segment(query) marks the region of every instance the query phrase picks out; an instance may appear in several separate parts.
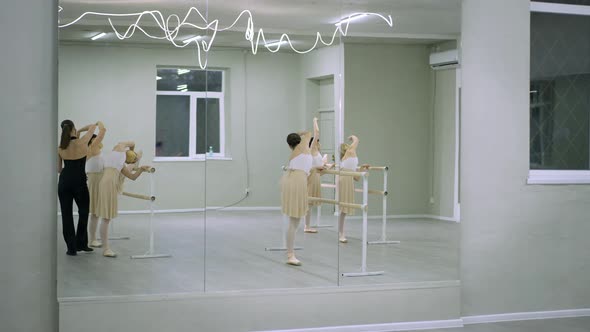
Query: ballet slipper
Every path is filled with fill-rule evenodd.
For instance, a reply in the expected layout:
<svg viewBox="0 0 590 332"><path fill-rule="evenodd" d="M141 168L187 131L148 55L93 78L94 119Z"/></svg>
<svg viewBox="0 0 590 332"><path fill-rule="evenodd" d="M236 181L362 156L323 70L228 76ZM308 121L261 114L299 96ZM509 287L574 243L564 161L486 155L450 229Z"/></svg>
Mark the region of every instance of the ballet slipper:
<svg viewBox="0 0 590 332"><path fill-rule="evenodd" d="M103 252L103 256L108 257L109 257L113 258L117 256L117 254L110 249L105 249Z"/></svg>
<svg viewBox="0 0 590 332"><path fill-rule="evenodd" d="M305 228L304 231L306 233L318 233L317 229L309 228Z"/></svg>
<svg viewBox="0 0 590 332"><path fill-rule="evenodd" d="M100 241L94 240L88 245L91 247L98 248L102 247L102 243Z"/></svg>
<svg viewBox="0 0 590 332"><path fill-rule="evenodd" d="M286 263L286 264L296 266L301 266L301 262L296 258L294 254L290 254L289 256L288 254L288 259Z"/></svg>
<svg viewBox="0 0 590 332"><path fill-rule="evenodd" d="M349 241L344 237L340 237L339 240L340 243L346 243Z"/></svg>

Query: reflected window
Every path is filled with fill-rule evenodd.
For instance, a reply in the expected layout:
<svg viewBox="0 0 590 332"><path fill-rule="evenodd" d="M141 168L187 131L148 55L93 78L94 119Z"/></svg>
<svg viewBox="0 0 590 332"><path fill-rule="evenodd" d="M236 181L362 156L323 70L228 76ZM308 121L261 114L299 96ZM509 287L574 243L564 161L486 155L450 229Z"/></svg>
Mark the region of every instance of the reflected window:
<svg viewBox="0 0 590 332"><path fill-rule="evenodd" d="M156 157L168 159L200 159L206 157L225 157L225 152L224 140L225 134L224 99L223 82L224 74L222 70L196 70L185 68L158 68L156 79L157 86L156 109L156 140L155 145Z"/></svg>
<svg viewBox="0 0 590 332"><path fill-rule="evenodd" d="M584 31L590 31L590 19L585 16L577 16L547 13L531 13L530 119L530 169L567 170L589 170L590 148L590 40Z"/></svg>

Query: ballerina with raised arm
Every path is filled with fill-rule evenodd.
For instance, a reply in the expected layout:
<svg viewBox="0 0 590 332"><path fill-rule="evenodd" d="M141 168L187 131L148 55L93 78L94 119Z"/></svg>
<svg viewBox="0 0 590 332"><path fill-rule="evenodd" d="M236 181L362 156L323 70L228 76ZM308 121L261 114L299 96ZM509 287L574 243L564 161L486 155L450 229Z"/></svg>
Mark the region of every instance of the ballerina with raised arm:
<svg viewBox="0 0 590 332"><path fill-rule="evenodd" d="M295 235L300 222L300 219L306 215L309 208L308 203L308 192L307 187L308 179L312 166L312 158L309 144L311 137L311 133L307 132L301 133L292 133L287 136L287 143L292 151L290 156L288 169L284 174L281 180L281 200L282 212L290 218L288 230L286 238L287 250L287 264L298 266L302 263L295 257L294 246Z"/></svg>

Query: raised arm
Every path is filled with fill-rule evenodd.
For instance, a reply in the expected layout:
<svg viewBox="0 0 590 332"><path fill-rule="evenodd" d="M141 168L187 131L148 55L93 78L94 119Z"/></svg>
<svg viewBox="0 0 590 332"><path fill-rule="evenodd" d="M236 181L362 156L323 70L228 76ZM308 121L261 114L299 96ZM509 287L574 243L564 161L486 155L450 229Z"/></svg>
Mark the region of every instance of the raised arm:
<svg viewBox="0 0 590 332"><path fill-rule="evenodd" d="M131 141L122 141L124 142L120 142L115 146L114 150L117 151L123 152L124 151L128 148L133 151L135 147L135 142Z"/></svg>
<svg viewBox="0 0 590 332"><path fill-rule="evenodd" d="M314 117L313 121L314 133L313 131L314 139L316 142L319 141L320 132L319 129L318 121L317 117Z"/></svg>
<svg viewBox="0 0 590 332"><path fill-rule="evenodd" d="M302 151L306 151L308 154L310 150L309 146L309 143L312 137L312 136L311 132L307 131L299 133L299 134L301 137L301 141L297 147Z"/></svg>
<svg viewBox="0 0 590 332"><path fill-rule="evenodd" d="M97 121L97 125L99 129L99 132L97 136L93 141L92 144L93 146L98 145L101 143L105 136L106 132L106 128L105 128L103 123L99 121L98 123Z"/></svg>
<svg viewBox="0 0 590 332"><path fill-rule="evenodd" d="M93 124L85 127L84 128L88 127L89 128L86 130L84 130L88 132L80 139L86 145L88 145L88 143L92 137L97 126L95 125L97 124Z"/></svg>
<svg viewBox="0 0 590 332"><path fill-rule="evenodd" d="M77 138L80 138L80 134L83 132L88 132L90 128L90 125L86 125L88 126L85 126L79 129L76 134Z"/></svg>

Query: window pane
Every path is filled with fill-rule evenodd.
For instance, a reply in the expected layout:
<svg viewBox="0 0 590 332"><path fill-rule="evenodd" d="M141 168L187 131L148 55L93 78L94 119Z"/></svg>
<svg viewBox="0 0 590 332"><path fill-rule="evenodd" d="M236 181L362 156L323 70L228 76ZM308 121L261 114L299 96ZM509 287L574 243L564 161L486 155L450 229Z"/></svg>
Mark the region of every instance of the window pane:
<svg viewBox="0 0 590 332"><path fill-rule="evenodd" d="M211 70L207 71L207 91L214 92L221 92L222 90L222 72L220 71L209 71Z"/></svg>
<svg viewBox="0 0 590 332"><path fill-rule="evenodd" d="M176 156L188 156L189 146L190 100L188 96L177 96L157 95L156 120L156 156L163 156L167 157Z"/></svg>
<svg viewBox="0 0 590 332"><path fill-rule="evenodd" d="M221 92L222 82L222 71L213 71L195 70L184 68L157 68L157 91L191 91L202 92L206 91L217 92Z"/></svg>
<svg viewBox="0 0 590 332"><path fill-rule="evenodd" d="M215 98L197 98L197 133L196 142L197 154L203 154L209 152L211 147L214 153L220 153L220 106L219 99Z"/></svg>
<svg viewBox="0 0 590 332"><path fill-rule="evenodd" d="M586 32L590 31L590 22L589 17L541 13L531 13L531 72L530 95L530 169L581 170L589 168L590 94L590 38Z"/></svg>

